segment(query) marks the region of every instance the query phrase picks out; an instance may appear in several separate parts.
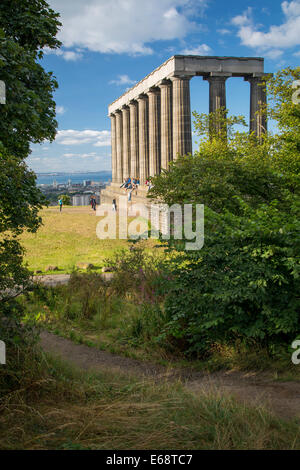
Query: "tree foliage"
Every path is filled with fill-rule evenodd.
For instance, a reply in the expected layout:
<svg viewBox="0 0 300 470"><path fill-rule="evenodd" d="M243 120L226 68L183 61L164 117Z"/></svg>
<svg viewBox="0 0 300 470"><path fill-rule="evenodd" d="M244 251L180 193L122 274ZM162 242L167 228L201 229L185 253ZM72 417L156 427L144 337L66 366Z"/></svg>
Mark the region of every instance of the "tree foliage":
<svg viewBox="0 0 300 470"><path fill-rule="evenodd" d="M1 27L4 31L6 36L23 48L28 52L39 53L43 47L55 48L60 47L61 42L55 37L61 24L59 20L59 14L49 7L48 3L43 0L2 0L0 6L0 11Z"/></svg>
<svg viewBox="0 0 300 470"><path fill-rule="evenodd" d="M183 262L172 274L175 280L165 303L165 311L168 317L168 323L165 330L166 334L185 341L185 347L188 352L206 354L214 344L226 344L238 341L247 344L259 343L272 348L282 342L292 342L300 331L300 295L300 265L299 261L300 239L299 215L300 211L300 197L295 198L289 195L290 211L283 213L279 203L275 201L269 205L264 204L254 209L240 199L241 213L238 217L226 210L221 215L207 208L205 214L205 221L208 228L205 232L205 244L201 251L182 254ZM181 249L179 243L175 247Z"/></svg>
<svg viewBox="0 0 300 470"><path fill-rule="evenodd" d="M55 103L52 95L58 85L51 72L46 72L37 60L43 56L42 47L57 48L60 44L56 37L59 25L58 16L44 0L3 0L0 5L0 79L6 83L6 104L0 106L0 232L1 236L0 249L0 287L1 297L8 298L28 282L29 273L23 266L23 250L17 238L23 230L36 231L41 222L38 212L44 201L42 194L36 187L36 177L27 167L24 161L30 152L30 144L41 142L46 139L53 140L55 136L57 123L55 119Z"/></svg>
<svg viewBox="0 0 300 470"><path fill-rule="evenodd" d="M54 91L58 85L51 72L46 72L37 60L43 54L42 48L47 47L54 48L59 47L60 43L55 37L60 24L55 13L50 9L44 0L3 0L0 6L0 79L6 83L6 105L0 106L0 142L11 154L23 159L30 153L30 143L40 143L45 139L54 140L57 124L55 117L55 103L52 97Z"/></svg>
<svg viewBox="0 0 300 470"><path fill-rule="evenodd" d="M300 175L300 106L299 93L295 93L295 86L299 88L299 81L297 86L295 82L300 80L300 67L293 69L289 67L279 71L270 79L267 84L269 104L268 109L268 114L270 118L275 120L279 131L276 135L275 141L276 147L276 151L274 154L274 163L276 167L282 171L293 173L295 175ZM293 100L293 95L299 96L297 100Z"/></svg>
<svg viewBox="0 0 300 470"><path fill-rule="evenodd" d="M60 198L62 201L63 205L71 205L71 200L70 195L62 194L64 195L60 196Z"/></svg>

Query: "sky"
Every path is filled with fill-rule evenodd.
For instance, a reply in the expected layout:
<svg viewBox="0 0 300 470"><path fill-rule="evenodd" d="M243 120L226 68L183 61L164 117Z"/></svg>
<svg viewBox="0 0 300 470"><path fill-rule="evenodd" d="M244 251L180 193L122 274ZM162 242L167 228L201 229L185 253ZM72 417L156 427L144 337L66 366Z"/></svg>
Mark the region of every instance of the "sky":
<svg viewBox="0 0 300 470"><path fill-rule="evenodd" d="M178 54L213 56L232 56L265 57L265 72L274 72L286 66L297 67L300 61L300 0L284 1L266 0L110 0L47 0L51 7L61 15L62 26L57 36L63 44L59 50L46 50L41 63L46 70L53 72L60 85L54 96L57 111L58 131L54 142L32 145L32 151L27 164L36 172L102 171L111 169L110 122L108 115L108 105L171 56ZM240 78L232 78L227 81L227 104L230 114L237 115L243 114L248 120L249 110L249 83ZM191 81L191 110L208 113L208 83L200 77L194 77ZM192 144L196 148L195 137Z"/></svg>

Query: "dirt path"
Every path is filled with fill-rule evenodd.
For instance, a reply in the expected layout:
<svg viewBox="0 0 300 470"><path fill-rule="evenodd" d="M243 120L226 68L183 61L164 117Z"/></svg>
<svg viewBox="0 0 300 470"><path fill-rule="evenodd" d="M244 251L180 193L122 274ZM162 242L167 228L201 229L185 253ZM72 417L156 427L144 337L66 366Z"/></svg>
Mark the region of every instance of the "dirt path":
<svg viewBox="0 0 300 470"><path fill-rule="evenodd" d="M50 287L54 287L58 285L64 284L68 284L70 278L70 274L54 274L50 275L38 275L34 276L34 282L39 282Z"/></svg>
<svg viewBox="0 0 300 470"><path fill-rule="evenodd" d="M34 282L39 282L49 287L54 287L58 285L64 285L68 284L70 278L70 274L51 274L47 275L35 275L34 278ZM108 272L106 273L100 273L103 279L107 280L108 281L113 278L113 273Z"/></svg>
<svg viewBox="0 0 300 470"><path fill-rule="evenodd" d="M300 419L300 382L274 382L267 374L257 373L249 373L237 371L223 371L216 373L202 373L184 369L173 369L113 354L83 345L78 345L69 340L44 331L41 335L41 343L44 350L59 356L80 368L93 371L114 370L122 373L154 378L156 380L171 380L180 378L191 393L199 394L203 391L210 391L232 395L243 403L254 405L263 405L280 417L287 419L296 418Z"/></svg>

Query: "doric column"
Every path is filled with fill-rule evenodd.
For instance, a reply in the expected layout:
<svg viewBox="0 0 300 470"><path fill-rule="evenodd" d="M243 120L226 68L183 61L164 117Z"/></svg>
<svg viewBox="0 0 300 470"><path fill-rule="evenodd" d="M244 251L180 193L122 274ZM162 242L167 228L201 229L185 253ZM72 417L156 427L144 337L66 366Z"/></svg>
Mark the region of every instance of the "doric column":
<svg viewBox="0 0 300 470"><path fill-rule="evenodd" d="M130 120L130 116L129 107L125 105L122 109L122 113L123 133L123 180L129 177L130 175Z"/></svg>
<svg viewBox="0 0 300 470"><path fill-rule="evenodd" d="M112 165L112 182L115 183L117 178L116 170L117 166L116 153L116 116L113 114L110 115L111 123L111 145Z"/></svg>
<svg viewBox="0 0 300 470"><path fill-rule="evenodd" d="M139 178L139 150L138 115L138 104L136 101L132 101L129 105L130 113L130 158L130 178Z"/></svg>
<svg viewBox="0 0 300 470"><path fill-rule="evenodd" d="M171 80L173 84L172 90L173 100L173 105L172 109L173 113L173 160L179 155L184 155L192 152L191 116L190 105L190 90L189 83L190 77L183 76L185 77L172 77Z"/></svg>
<svg viewBox="0 0 300 470"><path fill-rule="evenodd" d="M160 170L160 91L156 89L152 89L147 93L149 101L149 176L153 176L159 174Z"/></svg>
<svg viewBox="0 0 300 470"><path fill-rule="evenodd" d="M165 81L160 84L159 86L161 90L161 169L167 169L169 162L173 159L172 146L172 86L171 82Z"/></svg>
<svg viewBox="0 0 300 470"><path fill-rule="evenodd" d="M123 139L122 135L123 131L122 127L122 112L118 109L116 112L116 167L117 183L121 183L123 180L123 165L122 158L123 150L122 152L123 146Z"/></svg>
<svg viewBox="0 0 300 470"><path fill-rule="evenodd" d="M250 133L253 132L260 138L262 134L267 131L267 121L265 112L266 100L266 86L264 80L260 77L256 77L245 77L245 81L246 80L250 82L250 108L249 127Z"/></svg>
<svg viewBox="0 0 300 470"><path fill-rule="evenodd" d="M208 77L204 77L204 79L209 81L209 113L215 113L220 110L226 110L226 80L232 75L229 73L215 72ZM212 124L215 131L220 132L220 122L217 122L217 116L216 119ZM224 116L220 115L220 119Z"/></svg>
<svg viewBox="0 0 300 470"><path fill-rule="evenodd" d="M221 108L226 109L226 88L225 84L227 77L221 76L214 76L206 78L209 82L209 113L215 112Z"/></svg>
<svg viewBox="0 0 300 470"><path fill-rule="evenodd" d="M138 105L139 127L139 168L140 184L144 184L146 179L149 174L149 144L148 121L148 100L145 95L141 95L138 99Z"/></svg>

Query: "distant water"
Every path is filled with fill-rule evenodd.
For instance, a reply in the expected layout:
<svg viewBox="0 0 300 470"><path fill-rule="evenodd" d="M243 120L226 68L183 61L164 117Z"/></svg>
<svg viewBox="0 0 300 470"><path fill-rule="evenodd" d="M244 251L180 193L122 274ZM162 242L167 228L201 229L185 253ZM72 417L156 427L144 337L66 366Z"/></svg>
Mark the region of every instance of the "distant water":
<svg viewBox="0 0 300 470"><path fill-rule="evenodd" d="M92 173L70 173L46 174L37 174L37 184L42 184L51 185L55 181L59 184L66 184L70 179L72 183L81 183L85 180L89 180L97 182L106 182L111 179L111 172L94 172Z"/></svg>

